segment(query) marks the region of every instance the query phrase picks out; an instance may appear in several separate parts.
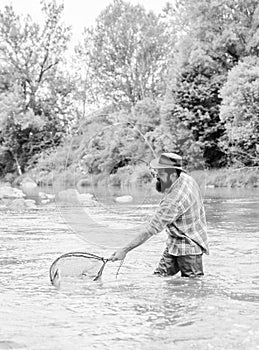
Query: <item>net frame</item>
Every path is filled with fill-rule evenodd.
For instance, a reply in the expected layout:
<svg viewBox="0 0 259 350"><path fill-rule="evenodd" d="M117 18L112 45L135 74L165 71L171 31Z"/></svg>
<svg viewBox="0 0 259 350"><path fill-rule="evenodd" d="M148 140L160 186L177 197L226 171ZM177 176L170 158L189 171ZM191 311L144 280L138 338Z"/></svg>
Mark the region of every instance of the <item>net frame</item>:
<svg viewBox="0 0 259 350"><path fill-rule="evenodd" d="M49 274L50 280L52 285L55 285L55 281L58 276L58 267L56 270L55 267L60 260L63 259L71 257L78 257L82 258L91 259L102 261L102 264L96 275L93 279L93 281L97 281L101 276L103 271L106 264L109 260L91 253L85 252L71 252L63 254L56 259L54 261L51 265L49 270Z"/></svg>

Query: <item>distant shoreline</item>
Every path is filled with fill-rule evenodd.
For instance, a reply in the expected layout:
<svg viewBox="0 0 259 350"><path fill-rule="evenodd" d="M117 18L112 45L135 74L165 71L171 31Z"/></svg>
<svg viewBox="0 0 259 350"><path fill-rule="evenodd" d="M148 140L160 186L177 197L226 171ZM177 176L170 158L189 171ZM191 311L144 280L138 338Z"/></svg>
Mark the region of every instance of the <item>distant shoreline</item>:
<svg viewBox="0 0 259 350"><path fill-rule="evenodd" d="M199 177L203 177L206 184L206 187L215 188L259 188L259 167L246 167L242 168L225 168L209 170L201 171L194 171L190 173L199 183Z"/></svg>
<svg viewBox="0 0 259 350"><path fill-rule="evenodd" d="M148 168L144 166L140 167L133 167L126 169L121 168L121 171L110 175L104 174L100 174L88 176L83 176L67 169L65 172L41 173L27 173L20 177L13 177L11 182L8 178L0 178L0 182L10 182L13 186L17 186L25 176L31 177L34 181L42 186L51 186L58 183L68 188L68 186L75 186L75 184L80 187L94 186L101 185L108 186L106 185L121 187L132 185L144 185L151 182L153 179ZM259 188L259 167L244 167L242 168L225 168L209 170L201 170L187 171L187 173L194 177L200 186L211 188Z"/></svg>

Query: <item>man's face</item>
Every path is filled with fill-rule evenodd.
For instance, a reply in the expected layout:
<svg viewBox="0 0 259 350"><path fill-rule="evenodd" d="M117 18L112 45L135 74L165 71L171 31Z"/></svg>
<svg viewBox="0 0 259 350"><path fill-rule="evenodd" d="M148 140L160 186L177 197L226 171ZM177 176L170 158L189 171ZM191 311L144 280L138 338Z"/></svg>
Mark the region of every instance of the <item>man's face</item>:
<svg viewBox="0 0 259 350"><path fill-rule="evenodd" d="M164 193L166 189L170 188L172 184L176 181L177 177L176 171L174 169L170 169L170 171L169 171L166 169L157 169L156 174L157 179L156 186L156 190L159 192Z"/></svg>

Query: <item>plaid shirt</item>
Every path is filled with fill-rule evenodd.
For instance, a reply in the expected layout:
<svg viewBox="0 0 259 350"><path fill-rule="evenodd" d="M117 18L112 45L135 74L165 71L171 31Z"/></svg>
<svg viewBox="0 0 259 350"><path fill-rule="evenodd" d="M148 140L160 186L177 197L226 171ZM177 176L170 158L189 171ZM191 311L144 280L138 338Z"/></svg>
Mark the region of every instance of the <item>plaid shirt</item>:
<svg viewBox="0 0 259 350"><path fill-rule="evenodd" d="M209 254L207 235L207 228L204 207L200 191L198 186L194 179L188 175L182 172L180 176L172 185L160 203L156 212L147 225L148 232L153 235L158 233L166 228L168 235L168 239L167 244L169 253L176 256L187 255L195 255L204 253Z"/></svg>

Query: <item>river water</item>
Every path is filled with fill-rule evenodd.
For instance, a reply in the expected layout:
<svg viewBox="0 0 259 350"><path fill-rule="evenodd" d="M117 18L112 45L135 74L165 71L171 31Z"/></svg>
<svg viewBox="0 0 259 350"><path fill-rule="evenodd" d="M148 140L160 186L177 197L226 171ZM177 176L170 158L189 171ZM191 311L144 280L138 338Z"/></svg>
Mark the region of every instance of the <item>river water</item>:
<svg viewBox="0 0 259 350"><path fill-rule="evenodd" d="M151 275L165 246L165 234L161 233L133 251L129 253L116 280L115 275L119 263L107 263L103 275L102 283L78 279L62 285L59 290L50 285L48 273L49 266L58 255L71 251L86 250L108 256L113 252L107 241L102 247L83 241L67 221L66 215L62 215L57 205L41 207L37 210L20 213L16 213L1 209L0 262L0 305L0 349L60 350L111 349L140 350L173 349L243 349L259 349L259 207L259 190L221 190L211 189L206 191L205 199L211 254L204 257L205 276L200 279L186 279L176 276L169 278L161 278ZM142 222L153 212L156 201L150 196L148 201L117 204L110 211L106 219L121 227L128 222ZM100 209L94 208L96 217L101 216ZM105 207L109 205L107 200Z"/></svg>

